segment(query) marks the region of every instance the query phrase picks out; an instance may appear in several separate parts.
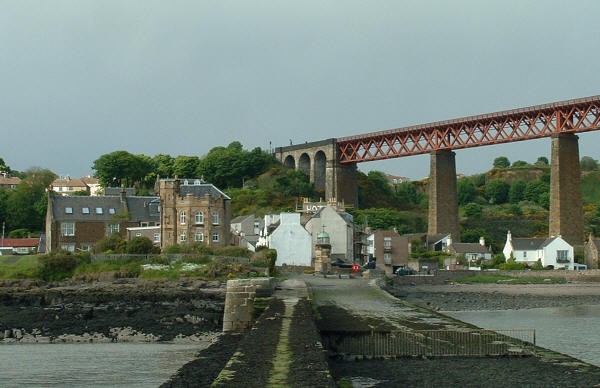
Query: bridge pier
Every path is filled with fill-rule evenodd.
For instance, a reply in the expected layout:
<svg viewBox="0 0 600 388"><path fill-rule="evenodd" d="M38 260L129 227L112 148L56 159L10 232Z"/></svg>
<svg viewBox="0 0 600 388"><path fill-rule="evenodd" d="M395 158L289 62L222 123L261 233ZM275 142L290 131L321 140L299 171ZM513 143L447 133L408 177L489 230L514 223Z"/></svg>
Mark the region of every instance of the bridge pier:
<svg viewBox="0 0 600 388"><path fill-rule="evenodd" d="M455 153L449 150L434 151L430 153L429 201L428 220L428 234L431 235L445 233L451 233L453 241L460 242L460 229L458 215L458 207L456 177Z"/></svg>
<svg viewBox="0 0 600 388"><path fill-rule="evenodd" d="M582 244L584 240L583 219L583 205L578 144L578 136L571 133L562 133L551 136L551 171L550 196L549 236L560 236L572 245Z"/></svg>

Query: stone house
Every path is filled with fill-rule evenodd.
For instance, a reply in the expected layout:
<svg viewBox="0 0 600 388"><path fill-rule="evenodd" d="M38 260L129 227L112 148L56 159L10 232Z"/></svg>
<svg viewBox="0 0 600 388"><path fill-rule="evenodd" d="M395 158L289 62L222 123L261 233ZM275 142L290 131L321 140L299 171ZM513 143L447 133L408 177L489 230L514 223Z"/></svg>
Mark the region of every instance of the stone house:
<svg viewBox="0 0 600 388"><path fill-rule="evenodd" d="M189 242L199 242L211 247L222 247L230 245L231 199L215 186L198 179L162 179L157 182L157 187L161 203L161 216L160 220L161 232L161 249L171 245Z"/></svg>
<svg viewBox="0 0 600 388"><path fill-rule="evenodd" d="M401 236L394 230L376 230L367 237L367 252L370 259L375 260L377 268L382 270L387 274L393 274L398 267L408 267L410 255L410 235L405 235Z"/></svg>
<svg viewBox="0 0 600 388"><path fill-rule="evenodd" d="M147 238L151 240L154 246L160 247L161 243L160 232L160 225L156 225L154 226L149 226L127 227L126 230L126 239L129 241L137 237L143 237Z"/></svg>
<svg viewBox="0 0 600 388"><path fill-rule="evenodd" d="M354 230L353 217L348 213L328 204L328 205L321 207L313 214L308 214L303 217L309 217L304 226L312 237L311 250L312 248L314 257L314 248L317 243L317 236L324 231L329 235L331 247L331 259L337 258L351 262L355 260L354 247Z"/></svg>
<svg viewBox="0 0 600 388"><path fill-rule="evenodd" d="M539 260L544 267L551 266L555 269L563 268L568 269L573 268L574 260L574 248L560 236L545 238L512 238L510 231L507 234L507 239L503 250L504 256L508 259L512 257L517 262L529 265L533 265Z"/></svg>
<svg viewBox="0 0 600 388"><path fill-rule="evenodd" d="M48 203L46 217L46 252L62 249L70 251L90 251L97 242L106 236L117 233L125 238L127 227L144 227L158 225L160 221L159 209L160 202L158 197L126 196L124 192L119 196L67 196L57 195L52 191L48 191Z"/></svg>
<svg viewBox="0 0 600 388"><path fill-rule="evenodd" d="M232 244L234 245L243 247L251 251L255 251L257 245L262 231L264 227L264 222L262 218L256 217L253 215L245 215L232 218L230 227L232 238Z"/></svg>
<svg viewBox="0 0 600 388"><path fill-rule="evenodd" d="M600 245L600 239L596 239L591 233L589 237L584 246L584 251L585 263L588 269L599 269Z"/></svg>
<svg viewBox="0 0 600 388"><path fill-rule="evenodd" d="M279 216L279 221L277 226L271 233L266 236L267 244L269 248L277 250L277 254L276 265L312 266L313 250L312 238L310 234L302 225L300 221L300 213L281 213Z"/></svg>

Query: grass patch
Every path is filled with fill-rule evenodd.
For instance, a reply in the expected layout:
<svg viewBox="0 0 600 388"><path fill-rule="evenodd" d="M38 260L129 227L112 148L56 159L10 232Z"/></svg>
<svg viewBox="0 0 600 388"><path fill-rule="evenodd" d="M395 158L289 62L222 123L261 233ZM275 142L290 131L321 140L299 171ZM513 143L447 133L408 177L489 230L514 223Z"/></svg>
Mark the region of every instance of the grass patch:
<svg viewBox="0 0 600 388"><path fill-rule="evenodd" d="M25 255L23 256L0 256L0 279L15 279L36 278L37 276L39 265L38 259L40 255Z"/></svg>

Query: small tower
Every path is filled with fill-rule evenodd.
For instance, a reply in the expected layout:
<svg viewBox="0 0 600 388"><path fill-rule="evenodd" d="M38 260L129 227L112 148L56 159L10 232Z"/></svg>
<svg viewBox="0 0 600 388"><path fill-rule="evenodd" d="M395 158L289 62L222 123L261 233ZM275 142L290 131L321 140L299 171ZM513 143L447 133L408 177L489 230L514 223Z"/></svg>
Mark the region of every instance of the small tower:
<svg viewBox="0 0 600 388"><path fill-rule="evenodd" d="M325 227L323 225L323 231L317 235L317 241L315 247L315 259L314 263L315 267L315 272L319 273L328 274L331 270L331 263L330 258L331 252L330 235L324 231Z"/></svg>

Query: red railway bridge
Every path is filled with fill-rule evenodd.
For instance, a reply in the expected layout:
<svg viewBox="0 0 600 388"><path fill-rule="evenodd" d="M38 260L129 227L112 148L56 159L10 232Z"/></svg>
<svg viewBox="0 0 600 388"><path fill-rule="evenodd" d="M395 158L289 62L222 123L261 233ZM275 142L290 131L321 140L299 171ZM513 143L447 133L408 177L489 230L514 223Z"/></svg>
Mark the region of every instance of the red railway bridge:
<svg viewBox="0 0 600 388"><path fill-rule="evenodd" d="M577 132L600 130L600 96L582 98L431 123L277 148L276 157L286 166L303 171L309 175L316 188L324 191L326 199L342 200L349 204L357 205L357 190L356 167L357 163L430 153L429 215L428 234L452 233L454 239L459 240L459 228L456 183L455 150L466 148L551 137L551 179L549 235L560 235L573 245L583 242L583 215Z"/></svg>

